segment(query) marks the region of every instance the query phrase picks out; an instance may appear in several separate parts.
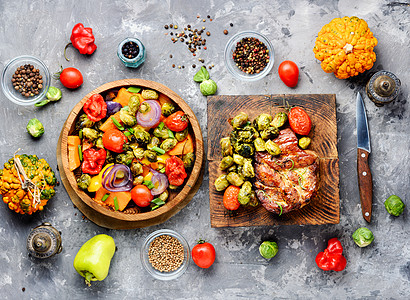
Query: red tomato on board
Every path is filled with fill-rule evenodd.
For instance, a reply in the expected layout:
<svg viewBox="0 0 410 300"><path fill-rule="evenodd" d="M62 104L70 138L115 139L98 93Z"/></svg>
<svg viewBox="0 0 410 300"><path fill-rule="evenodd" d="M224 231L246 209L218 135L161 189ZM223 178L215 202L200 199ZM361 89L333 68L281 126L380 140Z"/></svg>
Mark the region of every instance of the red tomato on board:
<svg viewBox="0 0 410 300"><path fill-rule="evenodd" d="M302 108L298 107L293 107L290 111L288 115L289 123L292 130L296 133L300 135L308 135L311 129L312 124L309 116Z"/></svg>
<svg viewBox="0 0 410 300"><path fill-rule="evenodd" d="M279 66L278 71L280 79L289 87L294 87L297 85L298 81L299 74L299 70L297 66L294 62L290 61L283 61Z"/></svg>
<svg viewBox="0 0 410 300"><path fill-rule="evenodd" d="M83 81L83 77L81 72L78 69L70 67L66 68L61 72L59 77L60 81L66 88L73 89L77 88L82 85Z"/></svg>
<svg viewBox="0 0 410 300"><path fill-rule="evenodd" d="M146 207L150 205L152 200L153 200L153 195L152 195L150 190L144 185L136 185L131 191L131 198L135 203L137 206L142 207Z"/></svg>
<svg viewBox="0 0 410 300"><path fill-rule="evenodd" d="M223 197L223 203L226 209L229 210L237 210L240 206L240 204L238 200L238 196L240 189L239 187L231 185L225 191Z"/></svg>
<svg viewBox="0 0 410 300"><path fill-rule="evenodd" d="M167 127L172 131L178 132L182 131L188 127L188 119L185 113L181 111L177 111L166 118L164 122Z"/></svg>
<svg viewBox="0 0 410 300"><path fill-rule="evenodd" d="M103 146L107 149L117 153L119 153L123 152L123 145L128 142L127 138L120 130L116 129L110 129L103 134L102 138Z"/></svg>
<svg viewBox="0 0 410 300"><path fill-rule="evenodd" d="M192 258L196 265L201 268L208 268L214 263L216 254L213 245L207 242L201 241L199 241L199 243L193 247L192 252Z"/></svg>

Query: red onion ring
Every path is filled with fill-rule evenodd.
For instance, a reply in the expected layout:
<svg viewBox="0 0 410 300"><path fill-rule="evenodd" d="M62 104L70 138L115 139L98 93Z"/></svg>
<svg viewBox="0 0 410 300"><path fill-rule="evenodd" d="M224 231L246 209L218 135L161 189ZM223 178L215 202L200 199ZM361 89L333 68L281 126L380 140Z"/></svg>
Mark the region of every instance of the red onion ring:
<svg viewBox="0 0 410 300"><path fill-rule="evenodd" d="M151 128L158 124L160 120L161 114L161 108L158 102L154 100L147 100L143 103L149 104L150 108L151 108L150 111L144 114L139 111L138 110L136 117L138 126L139 125L140 125L145 128Z"/></svg>
<svg viewBox="0 0 410 300"><path fill-rule="evenodd" d="M151 190L151 194L154 196L160 195L161 194L168 188L169 184L167 176L165 174L158 172L155 170L151 168L149 168L153 175L151 179L152 184L153 182L154 188L152 189ZM156 188L155 186L159 185Z"/></svg>
<svg viewBox="0 0 410 300"><path fill-rule="evenodd" d="M106 169L103 174L102 179L102 186L107 190L113 192L117 192L130 191L133 186L133 179L130 168L128 166L121 164L114 164L114 165ZM118 184L116 181L117 177L117 173L121 171L124 173L124 177Z"/></svg>

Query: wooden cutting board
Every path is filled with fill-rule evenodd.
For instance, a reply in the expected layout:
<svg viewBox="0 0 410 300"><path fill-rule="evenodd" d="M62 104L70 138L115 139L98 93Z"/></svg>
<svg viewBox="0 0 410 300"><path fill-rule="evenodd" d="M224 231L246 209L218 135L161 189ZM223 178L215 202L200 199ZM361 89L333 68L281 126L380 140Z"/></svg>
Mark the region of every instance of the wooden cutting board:
<svg viewBox="0 0 410 300"><path fill-rule="evenodd" d="M259 226L274 225L309 225L338 224L340 215L339 206L339 163L337 147L336 99L334 94L310 94L300 95L265 95L233 96L220 95L208 97L208 148L207 155L209 170L209 186L211 227L221 227ZM276 112L283 111L283 105L286 101L292 106L299 106L305 109L312 121L312 129L309 135L313 141L308 148L317 152L319 156L319 189L317 194L308 205L299 210L280 216L271 213L264 209L260 204L256 207L241 207L231 214L223 206L223 192L216 191L214 184L217 177L223 173L219 168L219 164L222 158L219 141L230 134L232 128L228 123L228 119L233 117L242 111L246 112L252 120L262 113L269 113L274 116Z"/></svg>

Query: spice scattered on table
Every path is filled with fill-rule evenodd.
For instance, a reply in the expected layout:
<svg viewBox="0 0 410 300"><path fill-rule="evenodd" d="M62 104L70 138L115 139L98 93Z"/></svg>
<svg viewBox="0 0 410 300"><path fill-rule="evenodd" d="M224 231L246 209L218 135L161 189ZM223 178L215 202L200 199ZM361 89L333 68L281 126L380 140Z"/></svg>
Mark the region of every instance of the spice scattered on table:
<svg viewBox="0 0 410 300"><path fill-rule="evenodd" d="M228 34L228 30L225 29L223 32L226 36Z"/></svg>
<svg viewBox="0 0 410 300"><path fill-rule="evenodd" d="M22 96L27 97L32 97L39 94L43 86L43 79L38 68L37 70L33 65L26 64L17 68L11 79L14 89L19 92Z"/></svg>
<svg viewBox="0 0 410 300"><path fill-rule="evenodd" d="M155 238L152 242L149 247L148 254L150 264L151 263L152 267L161 272L171 272L177 270L182 264L184 260L184 248L180 241L174 237L167 235L162 235Z"/></svg>
<svg viewBox="0 0 410 300"><path fill-rule="evenodd" d="M125 43L122 48L122 53L126 58L131 59L136 58L139 53L139 46L135 43L131 41L130 41L126 43Z"/></svg>
<svg viewBox="0 0 410 300"><path fill-rule="evenodd" d="M252 74L259 73L268 65L270 57L270 53L265 44L258 39L253 37L246 37L237 43L235 50L233 54L233 59L239 69L244 72L248 74Z"/></svg>

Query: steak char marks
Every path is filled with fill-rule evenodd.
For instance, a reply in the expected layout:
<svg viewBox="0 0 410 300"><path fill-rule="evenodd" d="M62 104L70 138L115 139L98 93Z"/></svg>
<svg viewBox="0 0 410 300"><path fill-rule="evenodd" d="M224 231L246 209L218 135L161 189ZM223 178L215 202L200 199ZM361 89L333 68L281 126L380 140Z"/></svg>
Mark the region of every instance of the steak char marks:
<svg viewBox="0 0 410 300"><path fill-rule="evenodd" d="M313 151L307 150L303 150L298 147L298 140L295 134L291 129L287 129L281 130L279 136L274 141L280 148L282 152L279 156L273 156L266 152L256 152L255 157L255 180L254 185L257 196L263 207L269 211L277 214L286 213L300 208L309 203L311 199L316 193L318 189L318 176L317 174L319 163L318 155Z"/></svg>

